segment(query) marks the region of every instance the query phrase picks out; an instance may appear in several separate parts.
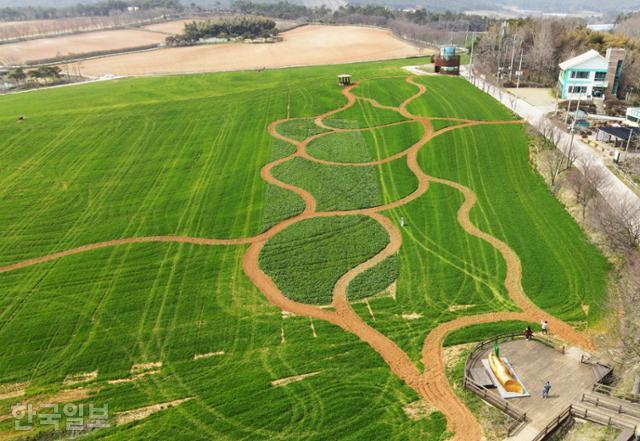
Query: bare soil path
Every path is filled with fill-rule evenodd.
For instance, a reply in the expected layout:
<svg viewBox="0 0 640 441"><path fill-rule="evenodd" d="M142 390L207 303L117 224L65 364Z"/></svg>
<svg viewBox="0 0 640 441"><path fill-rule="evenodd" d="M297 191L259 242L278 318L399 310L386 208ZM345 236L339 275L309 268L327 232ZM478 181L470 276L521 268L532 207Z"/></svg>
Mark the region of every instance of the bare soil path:
<svg viewBox="0 0 640 441"><path fill-rule="evenodd" d="M384 106L374 100L357 97L352 92L357 83L342 90L347 101L345 105L315 117L316 124L330 131L297 142L277 132L278 125L296 118L279 119L268 126L270 135L296 147L295 153L265 165L261 170L261 177L268 183L294 192L304 200L305 208L301 213L279 223L263 233L253 237L233 239L214 239L173 236L140 237L114 240L83 246L69 250L0 267L0 273L19 269L70 255L105 247L144 242L174 242L207 245L249 245L243 259L243 270L270 303L287 312L327 321L355 335L377 352L399 378L446 416L448 430L454 433L453 440L481 440L482 429L474 416L454 392L446 376L442 343L449 332L475 324L507 320L541 321L548 320L554 333L567 343L589 350L594 348L591 340L560 320L546 313L531 302L524 292L521 284L522 270L518 256L507 244L476 227L468 216L477 201L476 193L459 183L427 175L419 166L417 155L421 148L434 137L458 128L486 124L521 124L523 121L478 121L450 118L432 118L413 115L406 109L410 103L427 92L425 86L414 81L411 76L405 79L419 90L398 107ZM427 335L422 350L423 373L402 349L386 336L367 324L352 308L347 296L348 285L355 277L398 252L402 243L402 236L397 226L380 212L401 206L423 195L431 182L456 188L466 198L457 213L457 221L467 233L485 241L499 251L506 263L505 286L511 298L523 312L500 312L461 317L438 326ZM302 220L320 217L342 216L355 214L369 216L386 229L390 239L388 245L374 257L350 270L339 279L333 290L332 309L299 303L287 298L266 273L259 267L259 254L268 240L286 228ZM348 166L360 166L380 164L405 157L409 168L418 180L418 186L410 195L383 205L361 209L326 212L317 212L315 198L307 191L279 180L272 175L273 168L296 157L301 157L314 162ZM361 98L377 107L395 111L412 122L418 122L425 128L422 138L409 148L392 156L365 163L337 163L316 159L307 152L306 147L313 140L331 133L350 131L371 130L385 126L357 129L338 129L326 125L323 120L354 105ZM463 123L434 132L431 121L440 119L456 120Z"/></svg>

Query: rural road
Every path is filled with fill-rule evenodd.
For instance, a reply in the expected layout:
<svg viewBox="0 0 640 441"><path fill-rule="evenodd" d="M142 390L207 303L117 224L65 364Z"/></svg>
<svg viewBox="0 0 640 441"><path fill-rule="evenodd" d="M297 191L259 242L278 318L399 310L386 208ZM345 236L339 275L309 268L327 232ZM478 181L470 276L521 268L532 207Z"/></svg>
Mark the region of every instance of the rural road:
<svg viewBox="0 0 640 441"><path fill-rule="evenodd" d="M571 143L571 135L557 128L545 115L554 109L534 106L502 89L490 84L478 77L472 76L466 66L461 69L461 73L464 78L479 89L490 95L535 127L539 127L541 123L552 130L550 137L557 136L560 140L556 147L566 155L570 149ZM585 164L589 164L601 170L605 178L600 193L614 210L633 207L635 212L640 213L640 197L636 194L608 168L599 154L575 136L573 142L573 147L575 159L574 164L581 171ZM636 224L640 229L640 218Z"/></svg>

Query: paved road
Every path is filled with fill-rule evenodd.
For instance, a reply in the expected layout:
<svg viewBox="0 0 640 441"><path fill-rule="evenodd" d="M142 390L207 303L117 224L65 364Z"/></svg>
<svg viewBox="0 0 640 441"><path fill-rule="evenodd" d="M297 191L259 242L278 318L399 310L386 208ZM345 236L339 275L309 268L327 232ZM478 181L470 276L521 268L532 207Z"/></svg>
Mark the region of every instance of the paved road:
<svg viewBox="0 0 640 441"><path fill-rule="evenodd" d="M608 169L600 155L576 136L573 141L573 147L575 160L574 165L581 170L585 164L590 164L602 170L605 180L600 192L613 209L618 209L634 207L638 217L637 225L640 229L640 198L612 172ZM557 146L566 156L571 144L571 135L555 127L545 115L554 110L554 106L540 107L533 106L523 100L518 98L504 90L490 84L477 77L471 77L466 66L461 68L461 75L472 84L489 94L523 118L535 127L539 127L541 122L553 130L554 135L549 135L549 138L555 137L560 139Z"/></svg>

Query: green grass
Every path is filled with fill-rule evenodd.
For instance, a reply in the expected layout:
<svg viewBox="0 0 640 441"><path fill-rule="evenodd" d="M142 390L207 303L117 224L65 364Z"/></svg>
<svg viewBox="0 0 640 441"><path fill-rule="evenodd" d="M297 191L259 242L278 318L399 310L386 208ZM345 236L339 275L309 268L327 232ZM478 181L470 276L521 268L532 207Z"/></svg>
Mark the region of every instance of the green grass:
<svg viewBox="0 0 640 441"><path fill-rule="evenodd" d="M353 337L328 324L316 321L317 338L312 337L308 319L297 317L283 319L242 274L243 247L201 247L189 245L146 244L114 248L71 257L56 262L1 275L3 323L1 331L0 376L2 383L31 380L30 393L61 386L64 375L98 369L98 381L127 376L132 363L163 360L162 372L133 383L114 385L102 384L100 393L89 400L97 405L107 402L111 413L186 397L195 399L137 424L95 432L89 439L213 439L370 438L425 437L436 440L445 429L441 414L416 424L404 416L401 407L417 396L392 374L377 354ZM282 388L273 388L269 382L283 377L318 371L320 375ZM225 355L193 361L194 354L225 350ZM1 431L13 428L13 419L0 423ZM280 344L281 325L287 342Z"/></svg>
<svg viewBox="0 0 640 441"><path fill-rule="evenodd" d="M367 101L358 100L354 105L323 120L327 126L338 128L363 128L380 126L407 120L403 116L392 110L375 107Z"/></svg>
<svg viewBox="0 0 640 441"><path fill-rule="evenodd" d="M408 110L412 113L418 115L440 117L450 117L483 120L505 120L514 119L513 114L505 107L499 104L495 100L460 77L434 76L416 77L416 81L425 85L428 92L410 103Z"/></svg>
<svg viewBox="0 0 640 441"><path fill-rule="evenodd" d="M456 213L463 199L459 192L449 187L438 184L431 184L426 194L404 206L387 212L399 225L399 218L404 216L406 225L401 229L403 242L397 258L398 271L396 300L384 297L370 299L369 303L375 315L375 322L371 319L365 306L356 308L362 318L381 332L390 337L417 362L421 357L421 350L427 333L440 323L451 320L460 315L470 315L495 311L509 311L517 310L508 297L503 284L505 272L504 263L496 250L482 240L470 236L457 224ZM422 316L414 320L406 320L403 316L415 313Z"/></svg>
<svg viewBox="0 0 640 441"><path fill-rule="evenodd" d="M404 151L421 139L424 131L421 125L417 123L407 123L366 131L332 133L321 137L313 141L308 145L307 150L310 155L319 159L347 163L366 162L385 158L397 153Z"/></svg>
<svg viewBox="0 0 640 441"><path fill-rule="evenodd" d="M275 225L282 220L286 219L298 214L304 210L305 206L304 201L297 194L274 185L268 185L264 196L265 200L263 214L263 231ZM290 155L295 152L295 147L289 143L276 139L272 139L271 154L271 161L276 160Z"/></svg>
<svg viewBox="0 0 640 441"><path fill-rule="evenodd" d="M266 130L269 122L286 117L309 117L335 108L346 102L334 80L340 66L301 69L116 80L111 82L40 91L27 95L0 96L0 144L3 164L0 173L0 223L3 233L0 238L0 265L89 243L129 236L180 234L184 235L227 238L256 234L262 230L267 185L259 177L259 169L272 159L272 142ZM360 78L394 72L403 61L351 65L353 73ZM26 121L16 122L17 115L25 115Z"/></svg>
<svg viewBox="0 0 640 441"><path fill-rule="evenodd" d="M440 440L447 425L439 412L422 421L409 420L401 408L418 398L368 345L333 325L300 317L284 318L247 279L241 267L246 246L215 247L180 244L137 244L92 251L0 275L0 384L29 381L27 396L59 390L66 375L97 370L100 390L91 402L108 402L112 413L186 397L195 399L134 424L93 432L88 439L415 439ZM89 243L132 236L177 234L224 238L254 235L303 210L299 196L263 182L259 171L267 162L292 154L294 147L268 137L267 125L286 116L303 119L281 125L280 131L298 140L317 132L310 119L346 103L334 79L344 65L254 72L130 79L0 97L0 266ZM539 306L577 325L595 326L602 316L608 265L528 164L527 140L520 126L485 126L455 130L434 139L419 154L420 165L427 173L464 183L479 195L471 216L474 224L510 244L522 260L524 290ZM396 299L382 295L368 298L375 320L364 303L354 303L354 309L366 322L395 341L417 364L426 334L438 324L463 315L516 309L504 289L505 264L496 249L462 231L455 216L464 199L456 189L433 183L422 197L385 213L396 223L405 218L400 252L356 278L347 292L351 300L373 296L397 279ZM310 303L329 304L334 283L342 274L379 252L389 241L383 227L363 215L303 220L267 241L260 258L262 267L290 298ZM274 174L313 193L322 209L367 207L393 201L410 193L418 185L404 158L374 167L323 166L298 158L275 169ZM459 78L420 77L429 90L409 108L422 115L492 120L513 118L509 111ZM319 138L309 149L319 157L342 161L370 161L404 150L423 134L415 123ZM349 72L362 82L353 92L395 106L417 90L400 79L366 79L405 74L398 66L421 63L420 59L349 65ZM362 102L330 119L333 125L368 127L403 120L396 114ZM522 324L505 322L468 328L450 335L447 344L477 340ZM161 372L132 383L109 385L104 380L125 377L133 363L163 361ZM272 380L319 370L319 375L279 388L270 386ZM194 361L193 354L224 351L225 355ZM12 429L13 420L0 421L0 433ZM582 305L591 307L586 317Z"/></svg>
<svg viewBox="0 0 640 441"><path fill-rule="evenodd" d="M419 152L420 166L429 174L463 183L477 193L478 201L471 213L471 220L482 229L505 241L518 253L523 265L523 287L527 295L542 308L579 327L598 325L605 297L608 263L549 191L541 177L531 170L528 161L527 141L522 126L479 126L454 131L435 138ZM377 298L369 301L375 316L375 322L364 307L358 307L358 313L373 326L393 339L417 362L425 336L438 324L460 316L487 312L517 310L504 289L505 268L502 256L484 241L470 236L461 229L455 217L464 197L457 190L441 184L431 184L427 193L419 199L387 213L398 222L404 216L407 226L402 229L403 245L398 255L397 299ZM402 314L422 314L417 320L404 320ZM585 315L582 305L589 305L589 316Z"/></svg>
<svg viewBox="0 0 640 441"><path fill-rule="evenodd" d="M397 107L401 105L403 101L409 98L418 92L418 88L407 82L404 77L401 78L379 78L371 80L363 80L353 91L354 95L374 99L383 105Z"/></svg>
<svg viewBox="0 0 640 441"><path fill-rule="evenodd" d="M382 201L375 167L347 167L319 164L300 158L294 158L293 160L280 165L273 171L273 175L279 180L307 190L316 198L318 210L325 211L347 210L370 207L380 205Z"/></svg>
<svg viewBox="0 0 640 441"><path fill-rule="evenodd" d="M31 380L26 396L61 389L64 376L97 369L100 392L89 401L109 404L111 414L184 397L195 399L134 424L95 432L86 438L131 439L440 439L446 428L443 416L437 413L418 423L407 418L401 408L418 396L392 373L377 353L354 337L324 322L314 322L318 338L313 337L308 318L282 318L279 310L268 304L241 271L245 247L204 247L187 245L141 244L95 251L0 275L0 384ZM238 237L257 233L302 209L298 196L262 182L258 172L265 163L292 153L292 146L269 138L265 129L272 120L288 117L309 117L335 108L345 103L334 78L344 67L329 67L124 80L0 97L0 151L2 155L0 213L0 262L6 264L92 242L137 235L184 234L211 237ZM107 385L105 380L127 376L132 363L162 360L162 372L129 384ZM403 61L349 65L359 78L399 71ZM282 388L271 387L270 381L316 370L320 375ZM292 137L307 136L309 125L285 125L285 132ZM398 187L391 177L374 174L380 189ZM193 362L193 354L222 351L226 354ZM13 420L0 421L0 431L12 430ZM401 175L399 165L384 169ZM17 114L27 116L25 123L16 123ZM6 409L15 399L0 403ZM354 229L366 226L356 221Z"/></svg>
<svg viewBox="0 0 640 441"><path fill-rule="evenodd" d="M278 179L286 183L295 185L308 191L316 198L318 211L350 210L372 207L409 195L417 186L417 180L407 167L406 162L403 158L379 166L347 167L343 166L319 164L300 158L295 158L290 161L280 165L273 170L273 175ZM395 176L402 177L394 181Z"/></svg>
<svg viewBox="0 0 640 441"><path fill-rule="evenodd" d="M302 221L279 233L267 242L260 255L260 267L271 277L286 296L298 302L313 304L331 304L333 287L339 278L350 269L378 254L388 244L389 240L385 229L371 218L358 215L311 219Z"/></svg>
<svg viewBox="0 0 640 441"><path fill-rule="evenodd" d="M295 140L302 141L308 137L328 131L327 130L317 126L312 118L307 118L305 119L297 119L284 122L278 125L277 130L279 133L287 137Z"/></svg>
<svg viewBox="0 0 640 441"><path fill-rule="evenodd" d="M523 268L523 287L528 296L542 308L565 320L595 324L601 317L606 281L609 264L587 238L563 207L552 195L541 177L531 170L528 161L527 142L523 127L515 126L479 126L452 131L434 139L419 155L420 164L427 173L462 183L475 191L478 196L478 203L471 213L471 220L482 229L503 240L511 246L521 259ZM590 305L589 317L585 316L581 305Z"/></svg>
<svg viewBox="0 0 640 441"><path fill-rule="evenodd" d="M449 120L432 120L431 123L434 130L437 131L445 128L462 124L461 122Z"/></svg>
<svg viewBox="0 0 640 441"><path fill-rule="evenodd" d="M389 257L374 267L367 270L360 274L349 284L348 293L349 300L357 300L369 297L380 293L391 285L398 277L398 271L397 254Z"/></svg>

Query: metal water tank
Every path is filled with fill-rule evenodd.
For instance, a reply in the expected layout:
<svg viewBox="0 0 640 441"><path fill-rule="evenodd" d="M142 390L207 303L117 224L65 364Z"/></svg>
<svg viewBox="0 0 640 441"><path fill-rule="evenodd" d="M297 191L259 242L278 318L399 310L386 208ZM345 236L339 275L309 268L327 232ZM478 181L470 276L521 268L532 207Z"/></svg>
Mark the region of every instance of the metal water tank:
<svg viewBox="0 0 640 441"><path fill-rule="evenodd" d="M447 60L452 59L455 55L456 50L455 46L444 46L440 48L440 55L443 59Z"/></svg>

